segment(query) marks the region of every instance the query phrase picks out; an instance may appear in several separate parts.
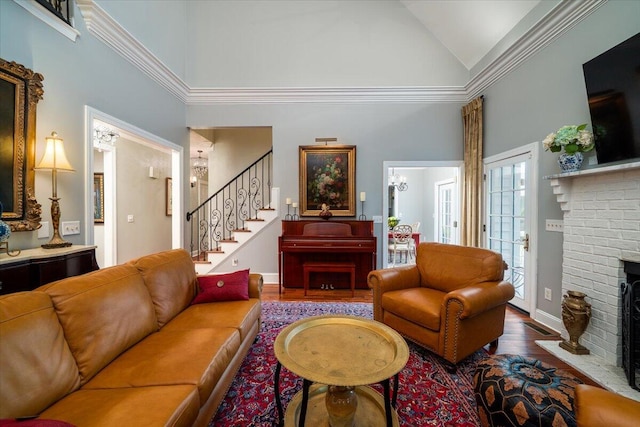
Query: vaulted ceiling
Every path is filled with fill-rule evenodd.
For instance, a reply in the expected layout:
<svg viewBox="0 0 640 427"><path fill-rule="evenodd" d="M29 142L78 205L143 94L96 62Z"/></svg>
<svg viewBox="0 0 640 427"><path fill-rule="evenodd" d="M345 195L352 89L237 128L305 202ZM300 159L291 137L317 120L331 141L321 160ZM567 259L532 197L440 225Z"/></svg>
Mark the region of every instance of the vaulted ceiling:
<svg viewBox="0 0 640 427"><path fill-rule="evenodd" d="M399 0L427 29L463 63L467 69L471 69L483 57L538 4L541 0L522 0L516 1L494 0L451 0L447 1L427 0Z"/></svg>

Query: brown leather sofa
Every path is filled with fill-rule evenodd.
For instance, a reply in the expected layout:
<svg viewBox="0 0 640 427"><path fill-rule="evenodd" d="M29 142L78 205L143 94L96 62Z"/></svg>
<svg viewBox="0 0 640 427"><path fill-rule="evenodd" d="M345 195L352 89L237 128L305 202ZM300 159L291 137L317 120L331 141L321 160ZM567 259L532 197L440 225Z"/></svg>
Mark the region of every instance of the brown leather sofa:
<svg viewBox="0 0 640 427"><path fill-rule="evenodd" d="M503 280L505 264L500 254L484 249L436 243L421 243L417 249L416 264L372 271L368 276L369 287L373 290L374 319L388 325L409 339L425 347L444 358L453 370L457 363L488 343L496 341L503 334L506 304L514 295L514 286Z"/></svg>
<svg viewBox="0 0 640 427"><path fill-rule="evenodd" d="M633 400L612 392L592 386L581 384L576 387L574 405L576 416L577 427L603 427L607 426L626 427L636 427L640 425L640 402Z"/></svg>
<svg viewBox="0 0 640 427"><path fill-rule="evenodd" d="M63 420L76 426L206 426L217 409L260 328L262 276L251 273L249 280L249 300L217 302L189 305L198 291L194 264L185 250L172 250L143 257L125 264L58 281L31 291L0 296L0 418L37 416L41 419Z"/></svg>

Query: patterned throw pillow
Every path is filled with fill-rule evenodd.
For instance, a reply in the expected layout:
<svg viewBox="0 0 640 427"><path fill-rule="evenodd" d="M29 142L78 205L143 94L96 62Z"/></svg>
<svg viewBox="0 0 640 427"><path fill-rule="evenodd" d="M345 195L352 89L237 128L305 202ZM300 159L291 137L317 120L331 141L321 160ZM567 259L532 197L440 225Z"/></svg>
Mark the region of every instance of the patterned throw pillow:
<svg viewBox="0 0 640 427"><path fill-rule="evenodd" d="M197 280L199 285L200 291L191 303L196 304L223 301L244 300L249 300L249 294L248 286L249 278L249 269L223 274L217 274L198 276Z"/></svg>

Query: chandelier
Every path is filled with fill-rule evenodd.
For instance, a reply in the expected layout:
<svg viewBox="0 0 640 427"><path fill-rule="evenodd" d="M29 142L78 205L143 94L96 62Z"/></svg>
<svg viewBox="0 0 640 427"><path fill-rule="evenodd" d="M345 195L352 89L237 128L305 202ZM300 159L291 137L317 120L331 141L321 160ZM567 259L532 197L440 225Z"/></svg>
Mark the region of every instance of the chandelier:
<svg viewBox="0 0 640 427"><path fill-rule="evenodd" d="M399 192L400 191L405 191L408 189L408 185L406 182L406 177L398 174L395 174L393 168L388 180L389 184L389 186L393 186L397 188Z"/></svg>
<svg viewBox="0 0 640 427"><path fill-rule="evenodd" d="M203 178L207 174L208 170L208 163L206 158L201 157L202 150L197 150L198 154L198 158L192 158L192 168L195 175L199 178Z"/></svg>
<svg viewBox="0 0 640 427"><path fill-rule="evenodd" d="M111 146L115 146L116 141L121 136L116 132L109 128L101 126L94 127L93 138L94 144L101 146L107 145Z"/></svg>

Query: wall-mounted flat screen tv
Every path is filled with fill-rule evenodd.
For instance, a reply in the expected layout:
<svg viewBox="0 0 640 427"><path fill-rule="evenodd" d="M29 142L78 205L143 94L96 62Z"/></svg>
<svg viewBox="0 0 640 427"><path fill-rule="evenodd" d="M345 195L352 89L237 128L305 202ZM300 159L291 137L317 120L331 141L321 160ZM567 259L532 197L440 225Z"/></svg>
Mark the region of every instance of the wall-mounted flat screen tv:
<svg viewBox="0 0 640 427"><path fill-rule="evenodd" d="M596 147L597 160L599 164L628 161L632 159L640 158L640 32L584 64L583 68Z"/></svg>

